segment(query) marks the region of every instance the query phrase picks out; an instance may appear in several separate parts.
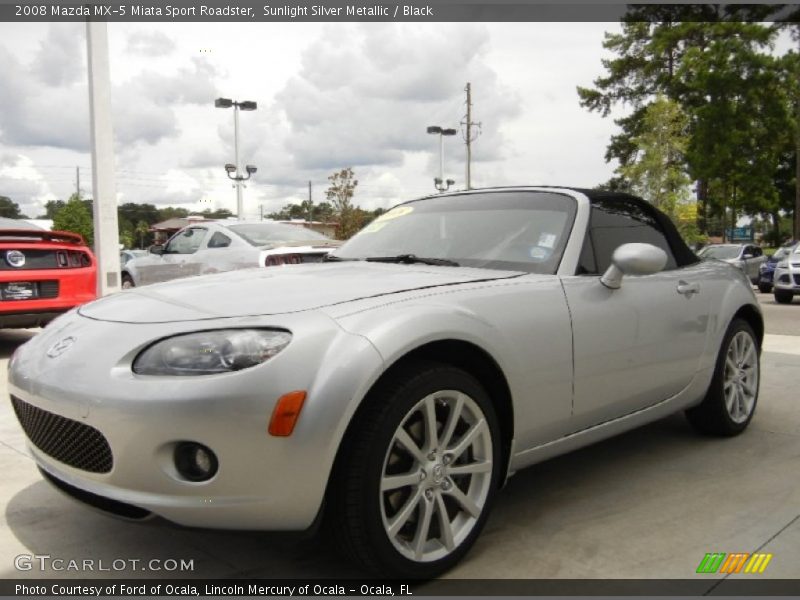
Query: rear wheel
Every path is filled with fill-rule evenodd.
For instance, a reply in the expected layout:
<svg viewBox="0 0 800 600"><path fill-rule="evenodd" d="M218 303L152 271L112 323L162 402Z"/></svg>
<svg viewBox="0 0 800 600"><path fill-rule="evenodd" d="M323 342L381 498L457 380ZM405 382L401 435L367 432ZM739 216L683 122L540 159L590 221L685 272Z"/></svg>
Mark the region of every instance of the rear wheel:
<svg viewBox="0 0 800 600"><path fill-rule="evenodd" d="M776 289L774 292L774 298L777 303L786 304L791 303L793 298L793 294L791 291L781 290Z"/></svg>
<svg viewBox="0 0 800 600"><path fill-rule="evenodd" d="M134 281L129 274L123 272L121 279L121 285L122 289L129 289L135 287Z"/></svg>
<svg viewBox="0 0 800 600"><path fill-rule="evenodd" d="M384 576L427 579L437 576L456 564L468 551L485 523L498 482L500 459L499 431L493 408L486 392L472 376L456 368L428 363L418 363L414 369L396 373L371 394L338 458L332 489L330 518L337 538L349 554L367 568Z"/></svg>
<svg viewBox="0 0 800 600"><path fill-rule="evenodd" d="M751 326L743 319L735 319L730 325L724 338L717 360L713 379L705 398L701 404L685 412L690 423L700 432L714 435L731 436L739 434L746 428L753 416L757 402L760 380L760 367L758 342Z"/></svg>

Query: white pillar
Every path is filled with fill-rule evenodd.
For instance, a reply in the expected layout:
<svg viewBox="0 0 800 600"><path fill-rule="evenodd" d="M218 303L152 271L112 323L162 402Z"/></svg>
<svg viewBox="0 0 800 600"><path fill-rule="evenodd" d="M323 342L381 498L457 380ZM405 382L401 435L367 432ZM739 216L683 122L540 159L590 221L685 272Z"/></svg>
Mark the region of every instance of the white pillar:
<svg viewBox="0 0 800 600"><path fill-rule="evenodd" d="M114 168L114 155L111 101L111 90L108 51L107 24L103 22L86 22L87 42L90 120L91 124L94 240L94 248L98 263L97 291L100 297L120 290L119 236Z"/></svg>

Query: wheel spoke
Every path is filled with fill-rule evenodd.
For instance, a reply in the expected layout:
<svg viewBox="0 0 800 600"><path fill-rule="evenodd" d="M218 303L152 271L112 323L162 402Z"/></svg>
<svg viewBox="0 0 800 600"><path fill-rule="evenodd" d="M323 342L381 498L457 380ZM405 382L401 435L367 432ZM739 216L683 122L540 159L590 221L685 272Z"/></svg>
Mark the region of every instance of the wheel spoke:
<svg viewBox="0 0 800 600"><path fill-rule="evenodd" d="M451 407L447 422L443 431L440 442L442 449L446 449L450 442L456 426L461 416L462 409L464 404L464 400L463 395L458 394L455 400L455 404Z"/></svg>
<svg viewBox="0 0 800 600"><path fill-rule="evenodd" d="M492 468L492 463L488 461L479 462L450 466L448 472L450 476L461 475L467 475L490 472Z"/></svg>
<svg viewBox="0 0 800 600"><path fill-rule="evenodd" d="M486 430L487 426L485 419L481 419L471 427L464 435L455 447L447 450L452 454L454 459L458 458L477 438L481 434Z"/></svg>
<svg viewBox="0 0 800 600"><path fill-rule="evenodd" d="M726 357L726 366L728 369L730 373L734 373L737 371L738 367L735 363L733 359L729 356Z"/></svg>
<svg viewBox="0 0 800 600"><path fill-rule="evenodd" d="M441 541L448 551L453 550L455 546L452 525L449 519L443 497L441 495L437 495L436 500L437 512L439 520L439 526L441 537Z"/></svg>
<svg viewBox="0 0 800 600"><path fill-rule="evenodd" d="M405 473L407 474L384 476L381 480L381 484L380 488L382 492L419 484L420 480L420 472L414 471L416 472Z"/></svg>
<svg viewBox="0 0 800 600"><path fill-rule="evenodd" d="M426 462L426 458L421 449L417 445L404 428L400 427L396 435L395 439L416 459L418 463L423 464Z"/></svg>
<svg viewBox="0 0 800 600"><path fill-rule="evenodd" d="M449 495L454 498L469 515L476 518L480 515L480 508L467 496L455 485L451 485L450 489L445 492L444 493Z"/></svg>
<svg viewBox="0 0 800 600"><path fill-rule="evenodd" d="M420 503L420 511L421 513L412 545L416 559L418 560L422 558L424 547L427 541L430 528L431 520L434 510L432 501L425 499Z"/></svg>
<svg viewBox="0 0 800 600"><path fill-rule="evenodd" d="M394 517L389 524L387 531L390 537L394 537L406 523L410 518L423 495L421 487L420 486L408 500L401 510Z"/></svg>
<svg viewBox="0 0 800 600"><path fill-rule="evenodd" d="M424 406L424 418L426 437L424 444L425 451L429 452L438 448L439 444L437 432L437 424L435 408L435 401L432 395L426 399Z"/></svg>
<svg viewBox="0 0 800 600"><path fill-rule="evenodd" d="M744 363L747 367L752 368L756 363L756 355L754 346L752 344L748 344L745 352L744 359Z"/></svg>
<svg viewBox="0 0 800 600"><path fill-rule="evenodd" d="M739 405L738 416L742 418L746 417L747 411L745 403L746 401L743 388L739 385L738 392L738 407Z"/></svg>

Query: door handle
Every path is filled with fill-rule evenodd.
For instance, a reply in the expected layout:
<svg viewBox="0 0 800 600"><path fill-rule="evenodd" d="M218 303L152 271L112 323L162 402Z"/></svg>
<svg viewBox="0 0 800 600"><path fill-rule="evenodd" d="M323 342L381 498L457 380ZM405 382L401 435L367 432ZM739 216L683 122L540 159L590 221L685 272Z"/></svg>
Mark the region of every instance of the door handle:
<svg viewBox="0 0 800 600"><path fill-rule="evenodd" d="M678 293L684 295L688 298L693 294L699 294L700 290L700 286L699 283L688 283L682 280L678 282L677 291Z"/></svg>

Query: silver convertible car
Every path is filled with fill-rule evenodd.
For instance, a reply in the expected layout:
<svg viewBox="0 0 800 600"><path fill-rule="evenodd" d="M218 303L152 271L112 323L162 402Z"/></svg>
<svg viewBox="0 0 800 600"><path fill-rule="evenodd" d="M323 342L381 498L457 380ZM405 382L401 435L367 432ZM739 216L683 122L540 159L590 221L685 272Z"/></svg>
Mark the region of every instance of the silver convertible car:
<svg viewBox="0 0 800 600"><path fill-rule="evenodd" d="M669 219L645 202L629 195L564 188L528 187L444 194L403 203L377 219L319 264L238 271L137 288L95 301L58 318L12 356L9 379L11 401L44 477L68 494L102 510L131 518L161 517L186 526L256 530L305 530L327 522L348 553L370 569L389 577L435 577L464 556L484 525L499 487L517 470L682 410L700 432L729 437L744 431L753 416L758 396L763 320L751 287L742 270L718 261L700 262L682 241Z"/></svg>

